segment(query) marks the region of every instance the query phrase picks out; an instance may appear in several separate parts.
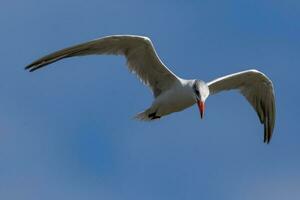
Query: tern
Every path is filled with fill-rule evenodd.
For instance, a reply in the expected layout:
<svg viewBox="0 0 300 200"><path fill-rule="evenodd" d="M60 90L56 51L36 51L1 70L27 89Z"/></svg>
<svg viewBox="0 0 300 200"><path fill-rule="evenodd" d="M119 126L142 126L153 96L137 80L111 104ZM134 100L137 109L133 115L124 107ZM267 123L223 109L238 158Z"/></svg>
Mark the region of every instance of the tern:
<svg viewBox="0 0 300 200"><path fill-rule="evenodd" d="M148 121L158 119L169 114L183 110L197 103L199 108L201 119L204 115L205 107L205 102L208 96L227 90L238 90L249 102L256 112L260 121L264 126L264 142L269 143L271 139L275 122L275 97L273 83L266 75L259 71L254 69L240 72L221 77L206 83L202 80L195 79L189 80L181 78L176 75L165 66L157 54L151 41L148 37L132 35L112 35L83 43L60 50L45 56L37 60L30 64L25 68L31 72L52 63L65 58L77 56L94 55L122 55L126 57L128 67L131 72L135 73L142 82L151 88L154 96L154 100L151 106L144 111L136 115L136 119Z"/></svg>

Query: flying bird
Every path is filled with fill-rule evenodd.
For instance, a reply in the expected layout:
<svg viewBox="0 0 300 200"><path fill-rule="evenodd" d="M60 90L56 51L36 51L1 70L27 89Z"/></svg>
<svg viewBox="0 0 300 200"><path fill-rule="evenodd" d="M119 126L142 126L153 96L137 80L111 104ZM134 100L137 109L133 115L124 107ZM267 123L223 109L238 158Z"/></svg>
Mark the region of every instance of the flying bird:
<svg viewBox="0 0 300 200"><path fill-rule="evenodd" d="M195 79L191 80L182 79L176 75L165 66L158 56L152 43L148 37L131 35L114 35L101 38L73 46L54 52L39 59L30 64L25 68L31 72L57 61L68 57L103 54L110 55L122 55L126 57L128 67L131 72L135 73L142 82L151 88L154 96L154 100L151 106L144 111L136 115L136 119L148 121L158 119L169 114L183 110L197 103L199 109L201 118L203 118L205 109L205 102L208 96L227 90L238 90L248 101L255 110L258 115L260 121L264 126L264 142L269 143L271 139L275 122L275 98L273 85L271 80L261 72L256 70L249 70L236 73L221 77L209 82Z"/></svg>

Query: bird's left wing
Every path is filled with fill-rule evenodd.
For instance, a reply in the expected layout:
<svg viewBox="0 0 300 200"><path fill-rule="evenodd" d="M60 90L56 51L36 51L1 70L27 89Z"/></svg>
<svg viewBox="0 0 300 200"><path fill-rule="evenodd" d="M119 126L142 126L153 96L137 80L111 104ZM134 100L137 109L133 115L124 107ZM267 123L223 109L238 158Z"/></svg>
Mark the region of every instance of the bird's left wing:
<svg viewBox="0 0 300 200"><path fill-rule="evenodd" d="M258 114L261 123L264 124L264 142L269 143L271 139L275 123L275 97L273 85L271 80L267 76L260 72L256 70L248 70L237 73L228 75L214 80L208 83L210 94L214 94L226 90L237 89L243 94Z"/></svg>
<svg viewBox="0 0 300 200"><path fill-rule="evenodd" d="M33 71L52 63L62 59L76 56L95 55L100 55L104 54L109 55L122 55L126 57L129 70L137 74L144 84L148 85L152 90L155 97L159 95L162 92L170 88L174 82L178 80L177 76L168 69L162 62L158 56L150 39L144 36L126 35L114 35L101 38L80 44L63 49L45 56L33 62L26 67L29 71Z"/></svg>

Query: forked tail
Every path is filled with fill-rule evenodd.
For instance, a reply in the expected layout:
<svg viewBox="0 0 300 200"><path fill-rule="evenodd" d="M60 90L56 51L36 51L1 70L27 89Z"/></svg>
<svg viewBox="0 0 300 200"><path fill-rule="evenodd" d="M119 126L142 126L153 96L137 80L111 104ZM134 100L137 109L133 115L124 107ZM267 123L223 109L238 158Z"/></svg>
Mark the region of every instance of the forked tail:
<svg viewBox="0 0 300 200"><path fill-rule="evenodd" d="M143 112L137 114L134 118L138 120L145 121L150 121L161 118L160 116L156 115L156 112L153 112L153 110L149 108L150 109L148 109Z"/></svg>

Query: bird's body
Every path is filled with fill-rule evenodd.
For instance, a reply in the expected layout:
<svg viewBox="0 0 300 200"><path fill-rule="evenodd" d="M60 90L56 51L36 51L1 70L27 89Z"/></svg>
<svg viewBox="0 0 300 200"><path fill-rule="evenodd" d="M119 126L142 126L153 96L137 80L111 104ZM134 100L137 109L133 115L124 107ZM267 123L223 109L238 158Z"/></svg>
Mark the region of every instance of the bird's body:
<svg viewBox="0 0 300 200"><path fill-rule="evenodd" d="M143 112L138 114L136 118L142 120L152 120L160 118L171 113L180 111L191 106L196 103L198 106L202 118L204 112L206 99L211 94L215 94L222 91L235 89L240 91L250 103L257 113L262 124L264 124L264 142L269 143L273 132L275 121L275 102L273 85L270 79L262 73L256 70L249 70L221 77L210 82L206 83L200 80L186 80L178 77L164 65L158 56L150 39L142 36L126 35L115 35L101 38L67 48L58 51L43 57L32 63L25 68L30 71L34 71L42 67L62 59L75 56L96 55L106 54L121 55L126 57L129 70L135 73L142 82L151 88L155 98L151 106Z"/></svg>
<svg viewBox="0 0 300 200"><path fill-rule="evenodd" d="M150 108L149 108L145 111L137 115L136 118L142 120L150 120L158 118L172 113L181 111L195 104L196 103L193 88L193 84L195 80L191 80L179 79L178 81L174 82L174 83L169 90L167 90L162 93L156 98L154 100ZM150 114L155 114L153 115Z"/></svg>

